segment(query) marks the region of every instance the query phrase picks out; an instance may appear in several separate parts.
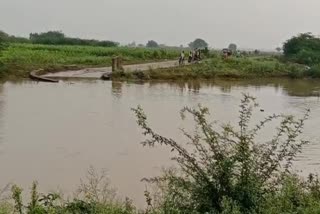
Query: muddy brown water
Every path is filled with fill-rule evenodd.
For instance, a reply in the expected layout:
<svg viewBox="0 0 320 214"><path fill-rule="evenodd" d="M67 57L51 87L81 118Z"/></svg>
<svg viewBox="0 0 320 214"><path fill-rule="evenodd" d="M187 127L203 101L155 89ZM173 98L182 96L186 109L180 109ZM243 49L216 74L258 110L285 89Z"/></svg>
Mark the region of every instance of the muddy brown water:
<svg viewBox="0 0 320 214"><path fill-rule="evenodd" d="M140 83L112 82L90 81L62 82L57 84L39 83L28 81L15 83L11 82L0 85L0 187L11 182L19 184L27 191L34 179L39 182L42 191L47 191L60 189L67 194L75 190L91 164L97 169L107 169L112 185L117 188L120 196L127 196L133 199L138 206L143 206L144 202L143 192L145 188L145 184L139 181L143 178L158 175L163 167L171 166L170 152L162 148L143 148L139 143L143 138L130 108L141 105L149 116L150 124L160 133L179 140L183 139L177 130L182 127L190 128L189 121L182 122L178 111L185 106L195 106L199 103L208 107L212 112L210 118L233 123L237 121L238 107L243 91L257 97L264 112L256 111L254 120L257 121L272 113L287 113L300 116L306 108L311 108L311 118L307 121L304 136L313 143L306 146L302 154L297 158L296 170L303 170L302 175L311 172L319 172L320 156L320 81L296 80L270 80L224 81L156 82ZM271 131L264 136L271 136Z"/></svg>

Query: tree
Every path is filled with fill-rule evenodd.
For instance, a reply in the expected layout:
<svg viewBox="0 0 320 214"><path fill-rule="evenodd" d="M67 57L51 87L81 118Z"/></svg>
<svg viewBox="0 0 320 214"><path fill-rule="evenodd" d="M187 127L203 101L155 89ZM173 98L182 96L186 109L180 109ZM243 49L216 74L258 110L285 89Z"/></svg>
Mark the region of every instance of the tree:
<svg viewBox="0 0 320 214"><path fill-rule="evenodd" d="M0 40L5 43L28 43L30 42L29 39L22 37L18 37L10 35L0 30Z"/></svg>
<svg viewBox="0 0 320 214"><path fill-rule="evenodd" d="M151 40L147 42L146 47L153 48L155 48L159 47L158 43L156 42L157 41Z"/></svg>
<svg viewBox="0 0 320 214"><path fill-rule="evenodd" d="M48 32L37 34L39 33L31 33L29 37L29 38L33 43L40 44L63 44L65 39L65 35L60 31L48 31Z"/></svg>
<svg viewBox="0 0 320 214"><path fill-rule="evenodd" d="M30 40L43 39L61 39L65 38L64 32L63 34L61 31L50 31L46 32L37 34L39 33L31 33L30 36Z"/></svg>
<svg viewBox="0 0 320 214"><path fill-rule="evenodd" d="M237 45L233 43L231 43L228 47L228 49L232 51L234 54L237 50Z"/></svg>
<svg viewBox="0 0 320 214"><path fill-rule="evenodd" d="M296 62L303 64L312 65L320 63L320 38L319 38L315 36L310 33L303 33L305 34L300 34L297 36L295 36L285 42L283 46L283 50L285 57Z"/></svg>
<svg viewBox="0 0 320 214"><path fill-rule="evenodd" d="M189 47L192 49L203 49L208 48L208 43L202 39L198 38L199 39L195 39L193 42L189 43Z"/></svg>
<svg viewBox="0 0 320 214"><path fill-rule="evenodd" d="M9 36L8 34L3 31L0 30L0 41L4 42L4 41L8 40Z"/></svg>
<svg viewBox="0 0 320 214"><path fill-rule="evenodd" d="M278 47L276 49L277 52L281 52L282 48Z"/></svg>
<svg viewBox="0 0 320 214"><path fill-rule="evenodd" d="M136 47L137 46L135 41L134 41L130 43L126 46L129 47Z"/></svg>
<svg viewBox="0 0 320 214"><path fill-rule="evenodd" d="M115 47L119 45L118 43L111 41L106 40L104 41L100 41L91 39L84 39L68 37L64 35L65 34L60 31L48 31L48 32L37 34L39 33L31 33L30 35L30 39L32 43L39 44L60 45L81 45L94 46L111 47Z"/></svg>
<svg viewBox="0 0 320 214"><path fill-rule="evenodd" d="M310 65L314 65L315 64L320 63L320 38L316 37L310 33L304 33L306 34L301 34L290 39L283 45L284 54L287 58L299 63Z"/></svg>
<svg viewBox="0 0 320 214"><path fill-rule="evenodd" d="M287 56L298 54L301 50L305 49L306 50L320 50L320 39L318 38L317 38L310 33L303 33L305 34L300 34L296 36L293 37L285 42L283 46L284 54Z"/></svg>

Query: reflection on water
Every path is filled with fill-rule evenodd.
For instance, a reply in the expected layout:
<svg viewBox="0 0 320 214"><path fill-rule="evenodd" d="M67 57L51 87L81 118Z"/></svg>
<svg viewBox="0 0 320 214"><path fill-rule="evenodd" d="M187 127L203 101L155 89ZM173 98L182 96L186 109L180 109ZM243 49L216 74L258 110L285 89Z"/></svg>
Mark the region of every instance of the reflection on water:
<svg viewBox="0 0 320 214"><path fill-rule="evenodd" d="M119 97L120 99L122 92L122 84L123 86L122 82L118 82L114 81L110 84L112 84L112 93L115 97Z"/></svg>
<svg viewBox="0 0 320 214"><path fill-rule="evenodd" d="M60 188L67 192L74 190L88 167L92 165L98 168L106 168L109 172L112 182L118 189L121 195L129 196L140 205L144 204L143 192L145 186L139 181L144 177L157 175L161 167L171 165L170 158L170 153L163 148L150 149L140 147L139 142L143 139L130 108L141 105L149 116L150 122L160 133L180 140L181 136L177 133L177 129L183 127L178 112L183 106L194 106L200 103L210 108L213 112L212 117L223 122L234 121L238 114L238 105L243 92L256 96L265 112L259 112L254 119L259 120L270 114L283 112L301 116L306 108L311 108L312 114L306 125L305 137L312 142L298 158L297 168L309 172L317 171L320 163L320 134L318 130L320 123L320 116L319 81L293 80L261 80L208 81L168 82L152 82L142 83L89 81L69 82L64 82L57 84L28 82L7 83L0 86L0 165L1 173L0 186L10 182L15 182L25 187L31 184L33 180L38 180L44 191Z"/></svg>
<svg viewBox="0 0 320 214"><path fill-rule="evenodd" d="M244 88L254 88L258 89L262 87L272 87L278 91L279 89L291 96L307 97L312 96L320 97L320 80L304 80L296 79L298 80L288 79L249 79L247 80L214 80L206 81L202 80L182 81L174 81L170 82L166 81L165 84L172 88L180 89L182 92L187 90L195 93L199 93L200 89L210 87L215 87L219 88L222 92L226 93L230 93L233 88L243 87ZM152 82L146 82L151 87L165 83L161 81L154 81ZM119 84L124 84L118 81L115 87L119 87L118 83ZM135 84L138 84L136 81ZM141 81L139 84L142 84ZM117 89L114 90L117 91Z"/></svg>

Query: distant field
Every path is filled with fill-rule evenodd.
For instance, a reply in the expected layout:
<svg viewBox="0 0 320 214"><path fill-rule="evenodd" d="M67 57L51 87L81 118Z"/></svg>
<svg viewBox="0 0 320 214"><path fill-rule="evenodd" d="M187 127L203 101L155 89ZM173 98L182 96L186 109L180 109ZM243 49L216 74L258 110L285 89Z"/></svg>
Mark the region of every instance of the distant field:
<svg viewBox="0 0 320 214"><path fill-rule="evenodd" d="M180 50L176 49L160 49L138 48L114 47L115 48L83 46L68 46L46 45L24 44L10 44L6 51L3 52L2 60L5 65L2 72L2 76L17 77L26 77L29 71L40 68L54 70L62 70L71 65L75 67L92 67L107 66L111 65L111 59L115 56L123 56L125 64L139 63L162 60L169 59L174 59L178 58Z"/></svg>

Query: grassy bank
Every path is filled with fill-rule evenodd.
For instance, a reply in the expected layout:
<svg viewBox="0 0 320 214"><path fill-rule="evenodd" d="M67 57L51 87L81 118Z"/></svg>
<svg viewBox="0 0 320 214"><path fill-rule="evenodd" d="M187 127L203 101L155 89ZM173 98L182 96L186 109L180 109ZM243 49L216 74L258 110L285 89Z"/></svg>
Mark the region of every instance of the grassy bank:
<svg viewBox="0 0 320 214"><path fill-rule="evenodd" d="M179 67L151 70L143 72L134 72L130 73L118 72L113 74L112 79L141 79L145 80L150 79L173 80L180 79L209 79L217 77L226 78L242 78L265 77L289 77L298 78L306 76L305 67L300 65L286 62L282 62L278 59L274 57L252 57L230 58L224 61L219 55L197 64L188 65Z"/></svg>
<svg viewBox="0 0 320 214"><path fill-rule="evenodd" d="M26 77L31 70L41 68L46 69L51 71L68 69L72 68L74 69L88 67L110 66L112 57L115 56L123 56L125 64L141 63L150 61L154 61L168 59L173 59L179 57L179 50L175 49L160 49L138 48L112 47L113 48L102 47L80 46L70 46L48 45L22 44L10 44L3 52L1 58L0 58L3 64L0 71L2 77Z"/></svg>
<svg viewBox="0 0 320 214"><path fill-rule="evenodd" d="M43 194L38 192L37 183L34 183L28 191L30 191L29 200L23 200L22 196L23 190L19 187L15 185L12 186L7 199L0 199L0 213L3 214L190 214L201 214L205 213L224 214L277 214L281 213L292 214L318 214L320 211L320 195L319 180L316 178L303 182L299 177L286 177L283 182L283 186L277 191L264 193L264 199L257 208L256 211L241 211L241 205L227 197L223 198L221 211L203 212L198 212L196 207L190 207L186 209L180 208L181 199L179 195L175 196L177 201L170 201L172 196L164 194L164 198L158 199L151 197L152 193L146 192L146 208L137 208L131 200L127 198L123 200L115 198L110 192L110 189L95 189L93 186L87 189L85 197L79 196L72 199L66 199L60 194L52 192ZM186 205L190 201L185 201Z"/></svg>

